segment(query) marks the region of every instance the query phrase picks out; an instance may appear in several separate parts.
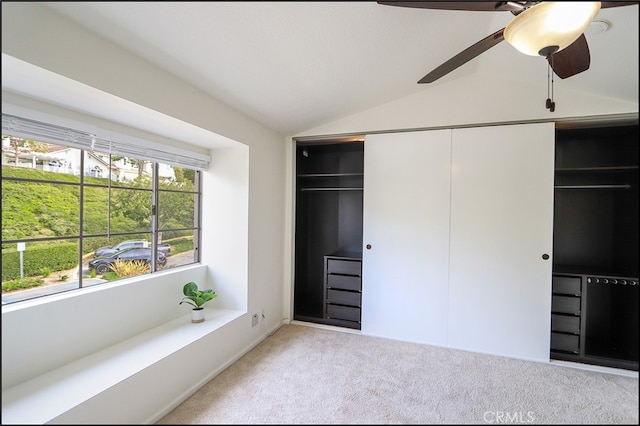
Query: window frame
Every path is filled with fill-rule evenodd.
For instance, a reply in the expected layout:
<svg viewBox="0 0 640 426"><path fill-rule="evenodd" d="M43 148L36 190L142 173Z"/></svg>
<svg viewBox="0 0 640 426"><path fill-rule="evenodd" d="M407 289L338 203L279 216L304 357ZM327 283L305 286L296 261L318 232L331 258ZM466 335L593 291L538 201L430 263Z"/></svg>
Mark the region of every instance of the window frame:
<svg viewBox="0 0 640 426"><path fill-rule="evenodd" d="M201 263L202 207L202 170L191 168L182 164L174 164L164 161L144 160L151 162L151 188L136 188L125 186L112 185L111 163L114 155L123 156L114 152L109 152L109 166L107 174L107 183L103 185L85 182L85 159L90 150L69 146L62 143L36 140L37 142L52 143L79 150L80 166L79 180L74 182L6 176L2 173L2 182L8 181L56 185L60 184L77 187L79 192L78 205L78 233L74 235L35 237L1 240L3 247L7 244L30 243L48 241L75 241L78 245L78 264L82 272L84 246L86 238L99 237L109 238L127 235L138 235L145 234L149 235L150 245L151 250L155 252L158 247L158 237L162 232L193 231L193 248L194 254L193 261L175 266L179 267ZM103 233L85 233L84 202L84 194L87 187L98 187L105 188L110 191L115 187L121 190L143 190L151 193L150 218L150 228L138 231L110 232L112 216L107 215L107 231ZM159 214L158 195L168 191L186 194L192 194L194 198L193 227L159 229ZM182 191L178 189L172 189L162 188L159 184L159 167L161 163L169 166L190 169L194 172L193 183L193 190ZM64 290L53 290L44 294L12 300L5 301L5 293L2 294L2 306L23 302L57 294L76 291L89 287L84 282L83 274L79 273L76 287ZM157 264L157 256L152 256L149 274L161 272ZM3 127L3 136L14 136ZM146 274L131 277L133 281L127 285L135 284L135 278ZM139 161L144 159L129 157ZM109 209L112 201L107 201ZM11 166L11 162L5 165Z"/></svg>

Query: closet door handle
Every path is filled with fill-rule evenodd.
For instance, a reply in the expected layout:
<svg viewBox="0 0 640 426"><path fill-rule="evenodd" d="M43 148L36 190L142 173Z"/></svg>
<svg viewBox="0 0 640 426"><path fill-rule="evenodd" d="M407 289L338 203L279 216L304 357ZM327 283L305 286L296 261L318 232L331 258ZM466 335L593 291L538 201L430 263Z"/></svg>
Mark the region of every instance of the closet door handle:
<svg viewBox="0 0 640 426"><path fill-rule="evenodd" d="M549 255L546 253L545 252L542 256L543 261L544 260L548 260L549 259Z"/></svg>
<svg viewBox="0 0 640 426"><path fill-rule="evenodd" d="M367 244L366 247L367 250L370 250L372 248L371 244Z"/></svg>

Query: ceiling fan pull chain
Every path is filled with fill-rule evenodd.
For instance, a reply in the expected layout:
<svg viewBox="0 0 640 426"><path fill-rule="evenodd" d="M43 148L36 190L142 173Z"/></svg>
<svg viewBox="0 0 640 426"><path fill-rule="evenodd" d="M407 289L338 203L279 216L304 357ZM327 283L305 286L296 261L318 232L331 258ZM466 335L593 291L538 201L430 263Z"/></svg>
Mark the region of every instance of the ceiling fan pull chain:
<svg viewBox="0 0 640 426"><path fill-rule="evenodd" d="M553 88L554 78L552 69L553 55L551 55L548 61L548 76L547 80L548 90L548 97L546 100L546 108L550 110L550 112L555 112L555 103L553 100Z"/></svg>

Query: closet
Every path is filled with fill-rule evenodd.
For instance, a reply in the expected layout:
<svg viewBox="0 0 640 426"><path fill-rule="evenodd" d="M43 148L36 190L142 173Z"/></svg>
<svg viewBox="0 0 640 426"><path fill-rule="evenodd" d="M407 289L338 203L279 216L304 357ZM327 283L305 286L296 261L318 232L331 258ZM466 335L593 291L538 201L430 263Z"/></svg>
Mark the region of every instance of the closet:
<svg viewBox="0 0 640 426"><path fill-rule="evenodd" d="M550 122L371 134L356 142L296 142L296 194L294 319L353 328L370 335L543 362L556 359L638 370L638 124L579 127L575 124Z"/></svg>
<svg viewBox="0 0 640 426"><path fill-rule="evenodd" d="M627 369L638 370L638 309L639 293L638 276L639 240L638 213L638 125L629 125L577 127L560 128L556 130L555 164L554 233L551 358Z"/></svg>
<svg viewBox="0 0 640 426"><path fill-rule="evenodd" d="M530 124L406 132L367 135L365 141L364 194L364 241L362 283L362 331L370 335L548 362L549 357L553 186L554 123Z"/></svg>
<svg viewBox="0 0 640 426"><path fill-rule="evenodd" d="M352 141L296 142L296 199L294 301L294 319L303 321L361 329L361 272L363 217L363 171L364 145L362 140Z"/></svg>

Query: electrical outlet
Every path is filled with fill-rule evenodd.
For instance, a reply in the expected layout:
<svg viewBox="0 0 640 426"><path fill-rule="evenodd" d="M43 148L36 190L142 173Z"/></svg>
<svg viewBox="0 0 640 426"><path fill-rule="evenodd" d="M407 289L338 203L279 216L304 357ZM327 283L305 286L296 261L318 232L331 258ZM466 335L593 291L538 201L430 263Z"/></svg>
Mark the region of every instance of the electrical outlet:
<svg viewBox="0 0 640 426"><path fill-rule="evenodd" d="M252 315L252 327L256 326L257 325L259 321L258 315L257 313Z"/></svg>

